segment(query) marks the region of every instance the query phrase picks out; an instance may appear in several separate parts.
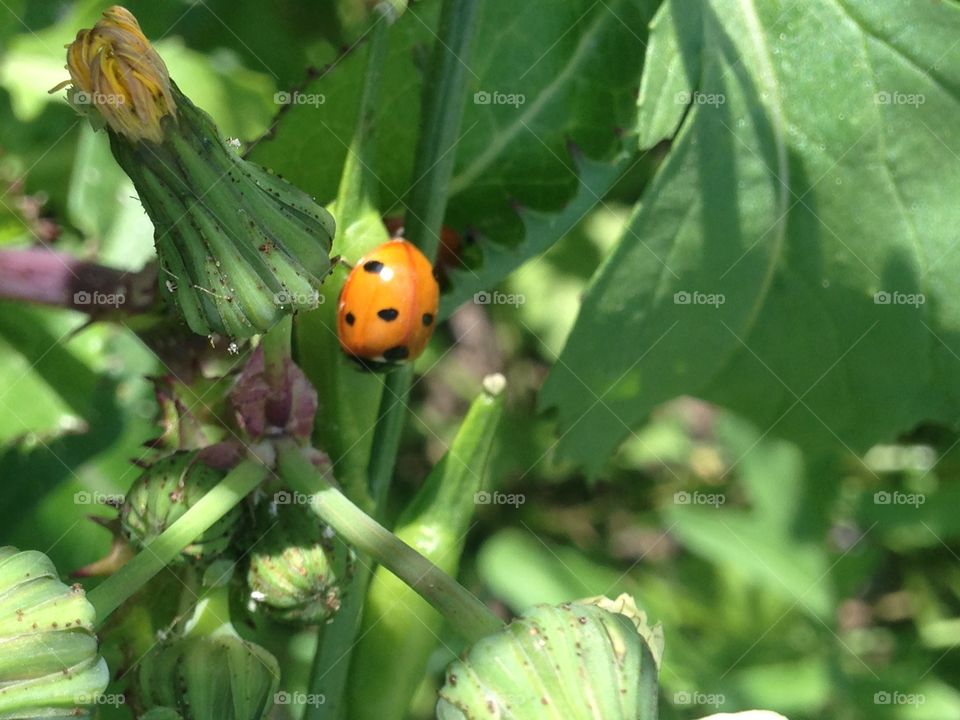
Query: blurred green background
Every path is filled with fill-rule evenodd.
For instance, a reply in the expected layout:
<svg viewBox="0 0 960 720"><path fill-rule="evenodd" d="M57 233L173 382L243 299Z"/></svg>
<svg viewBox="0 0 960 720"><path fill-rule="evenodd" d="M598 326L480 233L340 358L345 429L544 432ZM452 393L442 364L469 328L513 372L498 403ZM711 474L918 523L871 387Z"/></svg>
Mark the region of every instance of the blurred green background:
<svg viewBox="0 0 960 720"><path fill-rule="evenodd" d="M537 411L535 393L562 349L592 272L617 239L650 169L640 168L537 262L523 266L498 288L523 297L518 305L466 305L450 318L423 363L436 366L414 391L414 419L406 429L395 492L398 507L442 453L482 375L501 369L510 381L511 400L492 476L497 491L516 495L518 503L480 506L462 575L473 590L505 611L597 594L632 593L666 632L662 716L668 720L753 708L773 708L796 720L878 718L946 720L960 717L960 500L960 436L939 427L920 427L899 443L872 448L866 455L805 452L736 416L688 397L659 406L648 422L631 434L597 479L589 479L554 453L559 432L554 419ZM63 569L76 568L104 555L110 538L84 516L109 513L89 499L126 490L136 475L130 459L142 455L142 444L157 433L150 375L160 372L152 354L128 328L111 325L86 326L80 314L1 303L0 308L0 542L43 550ZM26 246L39 239L59 249L122 268L137 269L152 256L152 232L129 183L112 161L105 140L49 89L66 78L63 47L80 27L90 26L109 3L4 0L0 16L0 247ZM274 93L301 84L307 69L332 62L349 39L350 3L272 2L266 23L263 4L244 0L132 0L127 3L163 56L180 87L214 117L225 134L250 142L268 131L275 112ZM438 675L460 645L452 636L435 656L414 717L429 717ZM314 642L306 632L283 648L290 679L304 678ZM465 327L476 327L469 343L449 349ZM896 695L920 694L923 703L896 702Z"/></svg>

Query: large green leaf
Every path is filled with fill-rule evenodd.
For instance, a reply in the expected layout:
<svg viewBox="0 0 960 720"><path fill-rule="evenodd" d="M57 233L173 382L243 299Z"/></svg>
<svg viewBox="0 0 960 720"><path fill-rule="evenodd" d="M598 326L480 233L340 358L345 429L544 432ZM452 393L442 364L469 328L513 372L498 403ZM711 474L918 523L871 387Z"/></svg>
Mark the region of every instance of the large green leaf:
<svg viewBox="0 0 960 720"><path fill-rule="evenodd" d="M564 451L597 473L612 449L657 403L683 393L696 394L739 410L759 425L810 446L842 446L858 452L925 419L954 421L960 388L960 302L954 284L960 258L956 229L960 223L960 124L960 7L951 3L841 0L801 5L779 0L712 1L696 4L670 0L656 17L640 99L640 136L647 145L675 132L673 147L616 249L594 279L571 337L543 391L542 403L559 407Z"/></svg>
<svg viewBox="0 0 960 720"><path fill-rule="evenodd" d="M518 265L545 250L596 203L630 165L623 152L623 135L631 131L651 0L615 0L606 3L578 0L557 4L548 14L535 4L524 5L506 0L488 0L479 7L469 70L471 96L463 120L446 222L459 230L472 229L479 239L469 268L453 273L450 292L444 303L445 312L482 289L490 289ZM292 104L278 117L274 135L253 149L251 158L274 169L321 200L333 198L355 124L367 49L362 44L320 72L319 76L299 90L300 104ZM411 178L413 153L419 123L422 61L433 41L436 1L412 5L391 30L389 55L376 122L382 209L403 214L405 195L418 178Z"/></svg>

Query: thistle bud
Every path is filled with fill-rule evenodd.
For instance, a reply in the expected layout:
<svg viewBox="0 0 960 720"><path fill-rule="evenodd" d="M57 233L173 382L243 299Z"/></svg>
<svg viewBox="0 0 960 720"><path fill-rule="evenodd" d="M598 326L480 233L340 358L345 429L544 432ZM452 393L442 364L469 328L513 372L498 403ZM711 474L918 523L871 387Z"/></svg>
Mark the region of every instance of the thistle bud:
<svg viewBox="0 0 960 720"><path fill-rule="evenodd" d="M25 718L63 716L88 717L88 706L92 706L108 684L109 674L105 661L98 655L98 643L94 632L95 612L80 586L69 587L60 581L55 568L47 556L37 551L20 551L11 547L0 547L0 718Z"/></svg>
<svg viewBox="0 0 960 720"><path fill-rule="evenodd" d="M157 712L157 719L180 715L191 720L258 720L264 717L272 706L279 683L280 671L276 659L265 649L238 636L230 627L230 631L206 636L186 637L152 651L143 659L139 672L139 684L142 701Z"/></svg>
<svg viewBox="0 0 960 720"><path fill-rule="evenodd" d="M337 571L337 555L334 549L333 536L308 508L302 505L270 503L262 506L256 528L266 533L252 548L247 578L251 601L280 621L298 623L319 623L327 620L339 609L341 600L338 580L342 581L344 570Z"/></svg>
<svg viewBox="0 0 960 720"><path fill-rule="evenodd" d="M645 720L656 717L657 677L663 637L659 626L651 628L628 595L613 601L601 597L554 606L542 605L533 607L496 634L484 638L470 648L464 658L449 666L436 708L439 720L475 720L499 717L560 717L570 720Z"/></svg>
<svg viewBox="0 0 960 720"><path fill-rule="evenodd" d="M144 470L128 492L121 510L120 521L124 534L136 545L142 547L161 534L221 480L225 473L206 464L198 451L175 452L158 460ZM238 505L182 551L182 556L195 559L214 557L228 548L243 512Z"/></svg>
<svg viewBox="0 0 960 720"><path fill-rule="evenodd" d="M150 720L174 720L176 713L190 720L261 720L273 706L280 676L279 663L269 651L240 637L230 619L229 587L233 564L227 561L212 564L204 576L204 585L209 588L197 604L191 617L184 627L182 635L151 650L141 661L138 677L138 702L154 714Z"/></svg>
<svg viewBox="0 0 960 720"><path fill-rule="evenodd" d="M143 34L135 18L125 8L114 6L90 30L81 30L67 52L67 67L70 73L68 99L98 125L106 127L114 157L130 177L155 228L155 240L161 268L161 289L180 309L192 331L201 334L221 333L233 337L247 337L267 330L288 311L315 308L319 301L318 287L330 269L329 252L334 228L333 217L304 193L267 170L244 160L224 142L211 118L184 96L170 77L164 63Z"/></svg>

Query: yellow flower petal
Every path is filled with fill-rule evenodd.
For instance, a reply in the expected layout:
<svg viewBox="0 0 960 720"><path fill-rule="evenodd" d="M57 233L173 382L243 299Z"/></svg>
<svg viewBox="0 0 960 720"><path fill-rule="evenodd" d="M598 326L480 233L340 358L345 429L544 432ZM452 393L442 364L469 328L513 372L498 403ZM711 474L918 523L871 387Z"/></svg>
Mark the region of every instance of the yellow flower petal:
<svg viewBox="0 0 960 720"><path fill-rule="evenodd" d="M132 141L147 140L160 142L163 136L161 119L166 116L176 117L176 106L167 69L163 61L143 34L137 21L129 11L119 6L113 6L104 12L103 17L92 29L80 31L67 49L67 64L73 88L72 99L75 104L92 106L102 115L111 129L122 134Z"/></svg>

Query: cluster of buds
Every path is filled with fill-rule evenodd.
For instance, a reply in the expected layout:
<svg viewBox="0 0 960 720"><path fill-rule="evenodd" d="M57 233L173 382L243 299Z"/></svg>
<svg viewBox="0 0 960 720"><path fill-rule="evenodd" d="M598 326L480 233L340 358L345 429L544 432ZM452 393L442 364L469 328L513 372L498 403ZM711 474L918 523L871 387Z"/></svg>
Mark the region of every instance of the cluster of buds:
<svg viewBox="0 0 960 720"><path fill-rule="evenodd" d="M132 13L114 5L92 29L81 30L67 52L67 67L70 74L68 100L98 127L106 127L114 157L130 177L155 228L155 242L161 269L161 291L179 308L192 331L206 336L215 333L241 338L266 331L287 312L315 308L319 300L318 288L330 269L329 253L334 229L333 217L309 196L266 169L244 160L220 135L211 118L185 97L171 78L162 59L143 34Z"/></svg>

